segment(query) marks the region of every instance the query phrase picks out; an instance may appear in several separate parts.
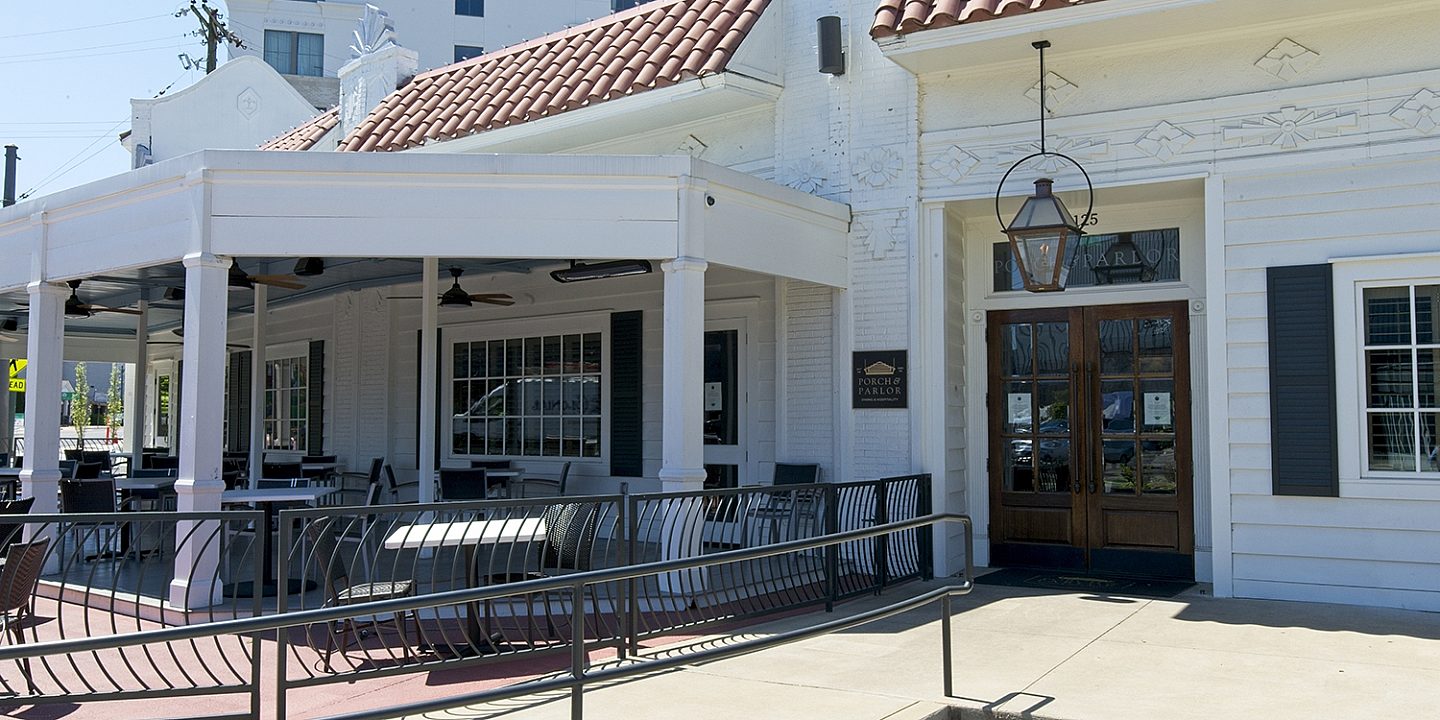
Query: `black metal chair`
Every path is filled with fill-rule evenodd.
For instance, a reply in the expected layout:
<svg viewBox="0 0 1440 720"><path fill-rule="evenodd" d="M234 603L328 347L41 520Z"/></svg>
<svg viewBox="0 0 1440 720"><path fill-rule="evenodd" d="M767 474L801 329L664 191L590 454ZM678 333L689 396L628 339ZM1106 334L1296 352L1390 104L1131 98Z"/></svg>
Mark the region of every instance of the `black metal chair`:
<svg viewBox="0 0 1440 720"><path fill-rule="evenodd" d="M762 506L751 509L746 513L747 523L753 522L757 527L768 527L771 544L781 542L782 528L789 527L786 539L802 538L801 529L802 523L808 523L812 531L819 528L820 494L812 489L781 492L772 492L768 494ZM807 485L819 483L820 465L814 464L776 463L772 484L777 487L789 485ZM741 535L749 540L748 527Z"/></svg>
<svg viewBox="0 0 1440 720"><path fill-rule="evenodd" d="M398 504L403 503L413 503L417 500L401 500L402 488L415 487L418 489L419 483L418 479L405 482L398 482L391 465L385 464L383 468L383 474L386 488L390 495L392 503Z"/></svg>
<svg viewBox="0 0 1440 720"><path fill-rule="evenodd" d="M105 464L97 462L89 462L81 461L76 463L74 477L77 480L91 480L100 478L105 469Z"/></svg>
<svg viewBox="0 0 1440 720"><path fill-rule="evenodd" d="M152 455L148 457L148 462L142 464L145 469L179 469L179 459L177 456L159 455Z"/></svg>
<svg viewBox="0 0 1440 720"><path fill-rule="evenodd" d="M478 500L487 499L489 489L486 479L487 470L483 468L442 468L439 472L439 500L444 501Z"/></svg>
<svg viewBox="0 0 1440 720"><path fill-rule="evenodd" d="M0 553L5 552L9 546L20 540L20 533L24 523L18 522L0 522ZM11 515L24 515L29 513L34 503L33 497L12 500L0 501L0 516Z"/></svg>
<svg viewBox="0 0 1440 720"><path fill-rule="evenodd" d="M355 567L355 557L344 550L344 544L338 541L334 518L320 518L305 528L305 537L311 548L311 566L324 592L324 607L334 607L411 596L414 592L414 583L411 579L352 582L350 576ZM347 632L352 636L352 641L362 639L367 628L378 628L381 621L375 620L361 623L358 618L351 617L332 623L325 623L326 643L323 652L323 669L333 672L331 661L335 649L343 652L349 643L342 642ZM393 614L390 620L399 629L405 658L414 657L405 628L407 616L415 623L417 638L419 634L418 616L412 611L401 610ZM367 554L363 543L357 551L363 555ZM378 485L373 494L378 497Z"/></svg>
<svg viewBox="0 0 1440 720"><path fill-rule="evenodd" d="M520 497L527 497L529 486L536 485L554 490L546 496L564 496L567 490L568 478L572 464L569 460L562 465L558 479L544 478L523 478L517 483L520 490Z"/></svg>
<svg viewBox="0 0 1440 720"><path fill-rule="evenodd" d="M31 542L13 544L6 550L4 566L0 568L0 638L11 637L16 645L24 643L23 628L19 625L24 618L34 615L34 596L49 548L50 538L42 538ZM31 675L29 660L22 658L19 662L22 674L26 681L28 690L33 695L36 691Z"/></svg>
<svg viewBox="0 0 1440 720"><path fill-rule="evenodd" d="M62 514L82 514L95 513L112 514L117 512L117 496L113 478L85 480L61 480L60 485L60 509ZM77 530L90 529L76 544L77 552L83 550L86 539L92 535L96 537L96 552L82 559L89 560L115 557L118 540L122 531L120 524L112 520L96 522L66 522L60 531L60 557L65 557L65 538ZM103 543L100 538L101 531L108 531Z"/></svg>

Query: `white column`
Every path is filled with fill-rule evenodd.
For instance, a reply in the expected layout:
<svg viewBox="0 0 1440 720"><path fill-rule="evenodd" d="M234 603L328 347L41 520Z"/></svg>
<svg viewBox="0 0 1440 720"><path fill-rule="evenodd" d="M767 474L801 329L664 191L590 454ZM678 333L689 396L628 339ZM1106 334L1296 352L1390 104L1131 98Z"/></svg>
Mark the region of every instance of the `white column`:
<svg viewBox="0 0 1440 720"><path fill-rule="evenodd" d="M428 257L423 260L423 274L421 300L422 315L420 365L419 430L419 451L417 459L419 499L422 503L433 502L435 498L434 476L438 465L435 451L437 434L436 419L437 380L436 375L438 308L438 258Z"/></svg>
<svg viewBox="0 0 1440 720"><path fill-rule="evenodd" d="M9 392L8 383L0 400L0 453L9 455L13 452L14 420L15 399L16 393ZM12 344L0 337L0 365L7 368L6 377L8 381L8 371L9 361L15 358L19 353L12 349Z"/></svg>
<svg viewBox="0 0 1440 720"><path fill-rule="evenodd" d="M28 330L24 468L21 474L22 496L35 498L32 513L52 513L57 511L61 418L61 386L63 374L64 338L63 307L70 290L63 285L33 281L28 287L30 304Z"/></svg>
<svg viewBox="0 0 1440 720"><path fill-rule="evenodd" d="M664 492L702 490L705 477L703 446L703 413L704 287L706 260L690 257L681 257L664 263L662 405L662 467L659 474ZM675 504L665 510L667 520L662 538L662 558L667 559L695 557L702 553L704 512L695 498L671 501ZM664 592L682 595L695 595L705 590L705 572L696 570L666 574L659 579Z"/></svg>
<svg viewBox="0 0 1440 720"><path fill-rule="evenodd" d="M249 458L250 488L258 487L258 481L261 477L264 447L264 409L267 357L266 352L267 338L266 331L268 316L268 291L265 285L256 282L254 289L254 309L252 335L252 357L250 395L250 437Z"/></svg>
<svg viewBox="0 0 1440 720"><path fill-rule="evenodd" d="M181 512L218 511L224 485L222 473L223 413L223 381L226 358L226 332L229 259L195 252L183 258L186 270L184 343L183 354L185 369L182 378L178 454L177 509ZM170 604L187 608L207 607L221 602L218 569L220 557L215 521L201 523L177 522L177 545L174 576L170 586Z"/></svg>
<svg viewBox="0 0 1440 720"><path fill-rule="evenodd" d="M134 360L128 371L125 386L125 436L124 451L131 455L131 469L138 469L144 442L146 413L148 361L148 300L141 299L136 306L140 313L136 318L136 341Z"/></svg>

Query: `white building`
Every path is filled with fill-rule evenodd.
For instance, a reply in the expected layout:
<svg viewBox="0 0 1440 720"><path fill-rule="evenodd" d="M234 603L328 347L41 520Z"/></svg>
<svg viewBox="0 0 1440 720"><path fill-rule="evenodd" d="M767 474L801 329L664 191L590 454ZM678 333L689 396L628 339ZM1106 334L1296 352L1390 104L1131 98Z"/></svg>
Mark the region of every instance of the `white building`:
<svg viewBox="0 0 1440 720"><path fill-rule="evenodd" d="M84 277L95 302L133 306L182 281L186 288L180 437L183 485L193 507L208 503L222 435L222 392L226 340L252 343L267 361L303 362L321 395L303 418L258 418L257 423L299 423L306 441L356 463L378 451L422 476L443 460L506 456L542 470L571 457L581 490L769 482L774 462L819 462L828 481L930 472L936 506L976 517L978 562L1173 576L1213 582L1216 594L1440 609L1440 467L1435 466L1440 238L1436 113L1440 111L1440 23L1426 3L1139 0L1077 2L844 0L662 0L470 62L419 74L355 123L340 122L337 153L209 153L193 155L0 211L0 252L0 294L28 305L30 366L71 353L45 332L60 327L58 281ZM1089 171L1098 218L1068 290L1036 295L1017 289L995 205L1005 171L1036 148L1039 74L1031 42L1049 39L1047 144ZM524 413L476 422L469 409L505 378L529 379L552 339L561 358L571 343L601 395L554 419L563 442L547 452L545 415L531 438ZM1066 204L1078 212L1090 195L1067 161L1023 164L999 193L1005 221L1039 174L1054 174ZM285 272L301 257L324 257L326 271L298 290L226 293L231 259L245 276ZM851 391L875 360L903 370L909 394L902 407L864 407ZM461 267L465 291L509 294L515 305L447 309L405 298L438 294L446 266ZM656 273L561 285L548 275L575 260L649 260ZM816 19L841 16L844 74L817 73ZM175 326L179 310L150 308L141 336ZM937 571L955 570L960 538L938 537ZM308 150L326 131L312 125L272 146ZM92 318L66 328L91 349L107 323ZM175 374L179 355L145 352L152 374ZM230 354L234 377L261 358ZM472 359L504 348L500 369ZM50 470L37 466L29 482L43 491Z"/></svg>

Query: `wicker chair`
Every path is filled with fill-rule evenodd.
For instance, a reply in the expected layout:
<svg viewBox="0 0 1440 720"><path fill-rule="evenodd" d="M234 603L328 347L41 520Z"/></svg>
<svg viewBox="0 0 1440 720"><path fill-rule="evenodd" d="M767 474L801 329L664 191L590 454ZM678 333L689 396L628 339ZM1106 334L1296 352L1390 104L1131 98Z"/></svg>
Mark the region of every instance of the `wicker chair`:
<svg viewBox="0 0 1440 720"><path fill-rule="evenodd" d="M7 550L5 564L0 569L0 639L10 636L15 644L24 644L24 636L20 624L23 619L34 615L33 598L49 547L49 538L42 538L33 542L12 544ZM20 659L20 667L30 693L37 693L32 678L28 659Z"/></svg>

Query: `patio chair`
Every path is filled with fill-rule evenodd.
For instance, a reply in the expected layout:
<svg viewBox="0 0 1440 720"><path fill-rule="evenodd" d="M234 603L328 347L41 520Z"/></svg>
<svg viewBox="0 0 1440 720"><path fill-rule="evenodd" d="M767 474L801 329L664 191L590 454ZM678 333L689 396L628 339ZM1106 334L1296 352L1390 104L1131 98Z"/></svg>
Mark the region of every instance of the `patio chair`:
<svg viewBox="0 0 1440 720"><path fill-rule="evenodd" d="M444 501L481 500L488 498L489 489L486 479L486 468L474 468L456 469L442 468L439 472L439 500Z"/></svg>
<svg viewBox="0 0 1440 720"><path fill-rule="evenodd" d="M562 465L558 479L544 478L524 478L517 482L520 490L520 497L527 497L530 485L537 485L554 491L548 493L544 496L564 496L567 490L568 478L572 464L569 460Z"/></svg>
<svg viewBox="0 0 1440 720"><path fill-rule="evenodd" d="M762 506L750 509L746 514L746 523L763 532L768 529L769 544L781 542L782 529L789 527L786 539L795 539L801 537L801 523L808 523L811 528L818 527L821 495L813 490L796 490L787 492L772 492L767 495ZM819 482L820 466L815 464L776 463L772 483L776 487L788 485L807 485ZM749 540L751 527L746 527L741 536Z"/></svg>
<svg viewBox="0 0 1440 720"><path fill-rule="evenodd" d="M58 463L58 468L60 472L62 480L67 479L75 479L76 471L78 464L78 460L60 460Z"/></svg>
<svg viewBox="0 0 1440 720"><path fill-rule="evenodd" d="M144 467L150 469L179 469L179 459L177 456L159 455L153 455L149 457L148 463L143 464Z"/></svg>
<svg viewBox="0 0 1440 720"><path fill-rule="evenodd" d="M10 546L20 539L20 529L24 524L20 522L0 522L0 553L4 553ZM0 501L0 516L11 515L24 515L29 513L34 503L33 497L12 500ZM0 559L1 564L4 559Z"/></svg>
<svg viewBox="0 0 1440 720"><path fill-rule="evenodd" d="M382 475L385 463L383 457L372 458L368 473L345 472L338 474L339 480L339 504L346 505L351 504L350 499L358 494L363 498L362 502L369 504L368 498L371 488L381 488L383 481ZM364 481L363 487L355 487L356 483Z"/></svg>
<svg viewBox="0 0 1440 720"><path fill-rule="evenodd" d="M117 512L117 496L113 478L84 480L61 480L60 485L60 511L64 514L104 513L112 514ZM65 556L65 538L78 529L90 529L76 544L78 553L84 546L86 538L93 534L96 538L96 553L82 558L87 561L116 557L117 541L123 531L122 524L112 520L108 522L65 522L60 530L60 542L61 558ZM100 539L101 530L107 531L103 543Z"/></svg>
<svg viewBox="0 0 1440 720"><path fill-rule="evenodd" d="M11 637L15 644L24 644L24 635L20 624L23 619L34 615L33 598L49 547L50 538L42 538L31 542L13 544L6 550L4 566L0 568L0 638ZM28 693L37 693L32 678L28 659L20 659L21 674L26 678Z"/></svg>
<svg viewBox="0 0 1440 720"><path fill-rule="evenodd" d="M105 468L104 463L79 461L75 467L74 479L79 480L91 480L100 478Z"/></svg>
<svg viewBox="0 0 1440 720"><path fill-rule="evenodd" d="M398 482L395 476L392 466L387 463L384 465L383 472L386 488L390 495L392 503L397 504L404 502L412 503L416 500L401 500L401 488L414 487L418 488L419 484L418 480L403 482Z"/></svg>
<svg viewBox="0 0 1440 720"><path fill-rule="evenodd" d="M409 579L362 582L352 582L349 576L354 564L354 557L347 554L336 537L333 518L320 518L305 528L305 537L311 548L311 567L324 593L324 607L335 607L411 596L414 592L414 581ZM363 639L366 629L379 626L380 620L373 620L363 623L352 617L326 624L326 642L322 661L325 671L332 672L331 659L337 648L343 653L348 644L342 641L348 632L353 642ZM417 638L419 634L418 618L414 612L402 610L393 614L390 621L398 627L406 660L414 657L405 626L407 616L415 623Z"/></svg>
<svg viewBox="0 0 1440 720"><path fill-rule="evenodd" d="M594 569L594 552L598 530L600 512L598 504L577 502L549 505L544 512L545 538L539 552L539 569L531 571L507 571L485 575L486 584L497 584L552 577ZM553 639L557 634L553 615L550 610L551 597L560 596L562 604L568 596L572 602L584 602L584 598L571 597L571 591L555 590L546 592L526 594L528 624L526 628L527 641L533 642L534 613L537 596L545 605L547 636ZM586 586L598 626L600 610L595 585ZM493 617L493 613L487 600L486 617ZM572 613L562 607L562 616L568 619ZM520 553L520 557L528 557L530 553Z"/></svg>
<svg viewBox="0 0 1440 720"><path fill-rule="evenodd" d="M123 500L136 510L175 510L177 494L174 488L154 490L134 490L124 494ZM176 477L179 469L137 469L128 478L138 480Z"/></svg>

